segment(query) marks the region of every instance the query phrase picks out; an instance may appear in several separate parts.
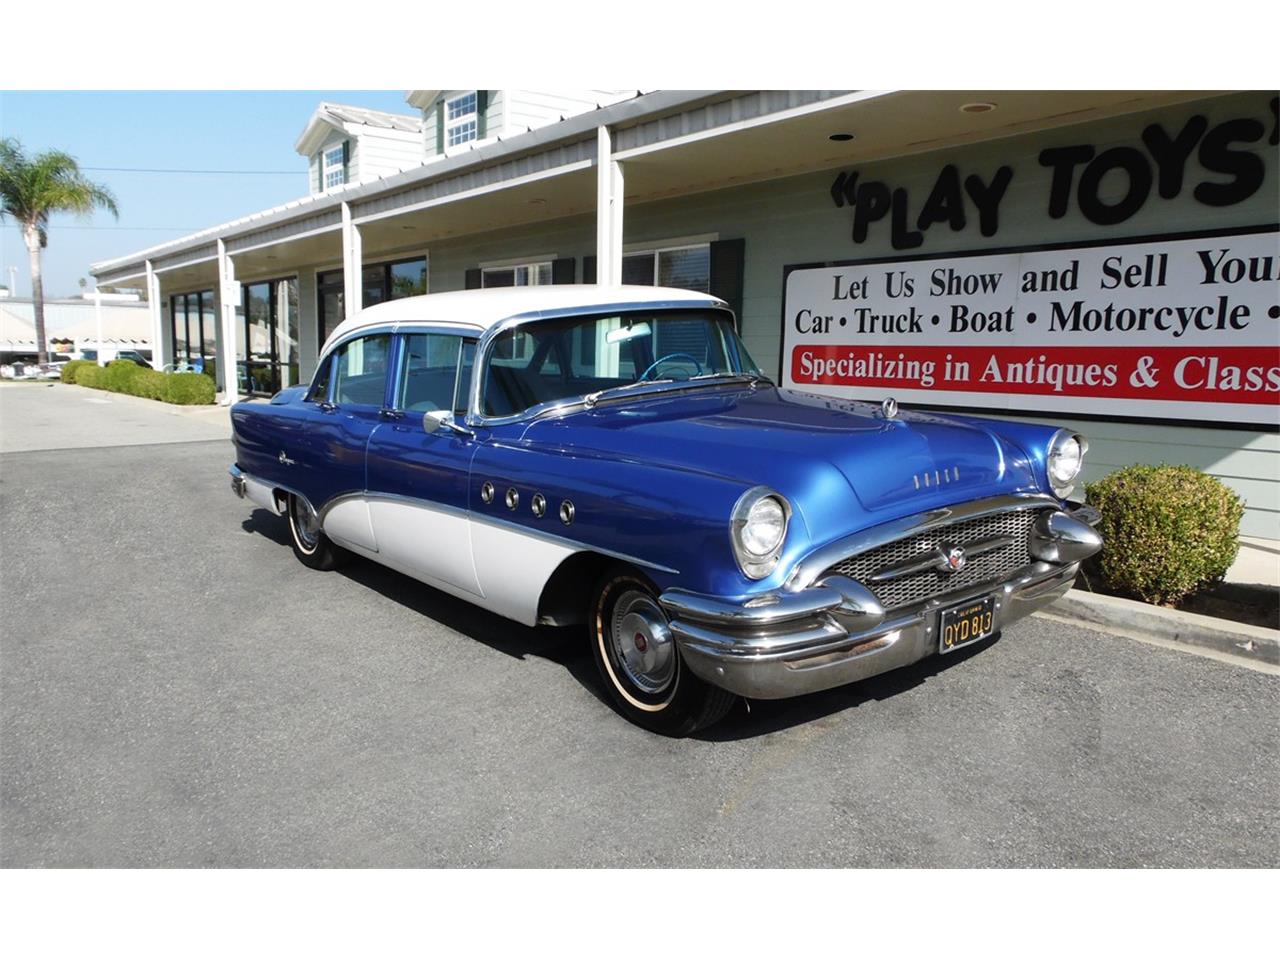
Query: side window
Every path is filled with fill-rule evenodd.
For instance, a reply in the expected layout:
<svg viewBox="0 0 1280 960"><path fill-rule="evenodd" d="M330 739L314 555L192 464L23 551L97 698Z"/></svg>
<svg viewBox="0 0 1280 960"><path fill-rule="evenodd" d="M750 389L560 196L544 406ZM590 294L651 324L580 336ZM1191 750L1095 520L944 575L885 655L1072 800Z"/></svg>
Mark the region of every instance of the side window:
<svg viewBox="0 0 1280 960"><path fill-rule="evenodd" d="M307 396L308 401L321 402L328 399L331 376L333 366L331 354L317 369L314 375L311 388Z"/></svg>
<svg viewBox="0 0 1280 960"><path fill-rule="evenodd" d="M336 403L383 407L389 365L391 338L390 334L378 334L351 340L338 349L333 373L334 385L333 397Z"/></svg>
<svg viewBox="0 0 1280 960"><path fill-rule="evenodd" d="M439 410L454 411L462 337L456 335L442 334L413 334L405 337L404 358L404 373L400 381L400 392L395 404L396 409L420 413Z"/></svg>

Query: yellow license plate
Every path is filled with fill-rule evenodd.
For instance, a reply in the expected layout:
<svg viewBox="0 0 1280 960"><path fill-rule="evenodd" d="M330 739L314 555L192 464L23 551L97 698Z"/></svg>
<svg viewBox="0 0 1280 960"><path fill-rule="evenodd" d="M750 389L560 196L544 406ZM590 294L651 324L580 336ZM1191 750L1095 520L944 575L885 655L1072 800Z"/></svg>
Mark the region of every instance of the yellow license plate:
<svg viewBox="0 0 1280 960"><path fill-rule="evenodd" d="M940 618L939 649L941 653L946 653L988 637L994 632L994 596L988 596L981 599L942 611Z"/></svg>

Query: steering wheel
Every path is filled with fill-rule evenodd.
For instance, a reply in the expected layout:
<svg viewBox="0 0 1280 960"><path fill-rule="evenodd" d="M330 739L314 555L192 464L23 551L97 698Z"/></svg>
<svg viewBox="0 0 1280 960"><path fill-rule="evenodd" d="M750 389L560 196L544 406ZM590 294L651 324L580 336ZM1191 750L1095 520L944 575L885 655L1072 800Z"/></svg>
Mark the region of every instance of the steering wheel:
<svg viewBox="0 0 1280 960"><path fill-rule="evenodd" d="M650 375L663 363L671 360L684 358L693 363L697 371L696 375L702 374L703 370L702 366L696 358L687 353L679 352L665 355L654 361L638 378L638 382L643 382L649 379Z"/></svg>

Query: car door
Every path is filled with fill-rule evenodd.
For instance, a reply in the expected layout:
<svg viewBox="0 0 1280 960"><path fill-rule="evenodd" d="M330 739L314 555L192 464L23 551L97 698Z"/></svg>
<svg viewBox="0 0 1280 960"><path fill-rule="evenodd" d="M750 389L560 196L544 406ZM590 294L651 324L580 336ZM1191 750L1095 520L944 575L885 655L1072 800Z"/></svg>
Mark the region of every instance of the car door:
<svg viewBox="0 0 1280 960"><path fill-rule="evenodd" d="M439 426L440 420L453 414L459 424L464 416L476 341L449 331L425 331L399 334L395 384L388 410L368 441L367 480L370 515L381 560L401 571L435 584L446 585L478 596L480 592L472 554L468 499L470 463L478 443L472 436Z"/></svg>
<svg viewBox="0 0 1280 960"><path fill-rule="evenodd" d="M313 506L322 513L325 533L338 544L375 552L378 548L365 495L367 449L371 436L386 416L393 343L391 332L371 332L341 344L332 355L328 401L318 401L319 413L310 419L304 462L299 463L308 490L314 490Z"/></svg>

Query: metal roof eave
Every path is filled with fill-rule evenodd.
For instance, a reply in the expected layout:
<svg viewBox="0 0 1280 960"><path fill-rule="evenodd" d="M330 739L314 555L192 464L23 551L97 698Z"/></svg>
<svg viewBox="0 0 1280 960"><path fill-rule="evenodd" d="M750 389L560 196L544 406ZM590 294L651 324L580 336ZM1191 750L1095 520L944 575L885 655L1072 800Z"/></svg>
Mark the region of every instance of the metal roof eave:
<svg viewBox="0 0 1280 960"><path fill-rule="evenodd" d="M178 252L187 247L244 234L304 215L388 193L426 181L443 178L466 169L582 137L599 127L636 120L691 104L727 91L657 91L571 117L563 121L490 143L462 154L428 163L381 179L312 197L303 198L118 258L92 263L89 272L94 276L134 266L136 272L145 271L145 260Z"/></svg>

